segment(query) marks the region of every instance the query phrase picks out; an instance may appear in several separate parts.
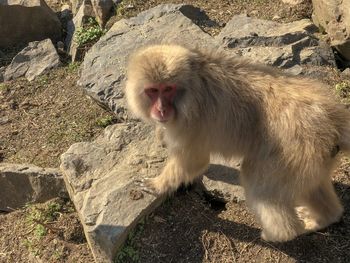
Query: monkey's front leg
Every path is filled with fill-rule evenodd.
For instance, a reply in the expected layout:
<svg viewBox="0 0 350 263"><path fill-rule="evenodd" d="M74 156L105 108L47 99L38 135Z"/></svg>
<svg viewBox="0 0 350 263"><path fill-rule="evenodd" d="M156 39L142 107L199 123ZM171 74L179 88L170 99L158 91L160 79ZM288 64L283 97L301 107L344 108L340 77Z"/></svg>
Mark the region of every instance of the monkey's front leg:
<svg viewBox="0 0 350 263"><path fill-rule="evenodd" d="M207 168L209 164L209 154L197 153L188 153L178 152L176 153L172 153L161 174L155 178L151 178L146 181L146 185L153 190L158 194L162 194L169 193L176 191L178 187L182 184L186 185L192 183L194 179L203 173Z"/></svg>

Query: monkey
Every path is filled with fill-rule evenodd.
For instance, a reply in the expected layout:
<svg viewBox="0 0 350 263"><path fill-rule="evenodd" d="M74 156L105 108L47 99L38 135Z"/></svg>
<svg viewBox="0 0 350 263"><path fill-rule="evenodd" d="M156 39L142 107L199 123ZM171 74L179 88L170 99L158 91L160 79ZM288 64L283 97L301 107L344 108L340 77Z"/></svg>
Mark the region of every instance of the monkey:
<svg viewBox="0 0 350 263"><path fill-rule="evenodd" d="M336 100L327 86L316 80L289 75L272 67L255 63L229 55L224 51L214 51L175 45L160 45L145 46L132 54L127 67L125 93L130 111L143 121L160 127L169 153L168 158L161 174L154 178L147 179L146 185L158 194L165 194L173 192L182 184L189 184L206 171L210 162L210 155L215 154L227 158L242 158L240 178L246 196L246 203L262 227L261 238L271 242L283 242L291 240L300 235L321 229L340 220L343 213L343 208L332 184L331 175L339 159L336 153L340 150L345 153L350 153L350 112Z"/></svg>

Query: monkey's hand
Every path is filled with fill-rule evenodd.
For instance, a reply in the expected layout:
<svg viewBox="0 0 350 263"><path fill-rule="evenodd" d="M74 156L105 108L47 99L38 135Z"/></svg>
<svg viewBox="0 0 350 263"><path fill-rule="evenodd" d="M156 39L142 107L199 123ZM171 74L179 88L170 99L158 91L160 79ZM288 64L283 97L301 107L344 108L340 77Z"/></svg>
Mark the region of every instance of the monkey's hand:
<svg viewBox="0 0 350 263"><path fill-rule="evenodd" d="M179 186L183 183L182 181L176 182L174 179L176 176L170 174L166 175L164 170L162 174L154 178L144 178L135 182L141 187L141 190L145 192L156 196L166 194L170 194L176 191ZM177 178L180 179L182 178Z"/></svg>
<svg viewBox="0 0 350 263"><path fill-rule="evenodd" d="M189 154L184 154L180 155L172 155L169 159L164 169L160 175L154 178L147 178L143 180L143 186L149 191L155 194L159 195L166 194L170 194L177 190L181 184L187 185L193 182L196 177L200 175L206 170L209 163L209 155L197 154L196 159L190 158L186 158Z"/></svg>
<svg viewBox="0 0 350 263"><path fill-rule="evenodd" d="M135 181L135 182L141 189L143 191L152 195L156 196L160 195L164 193L164 192L160 190L162 189L156 186L160 184L156 182L158 177L155 178L145 178L138 180ZM167 192L166 190L165 192Z"/></svg>

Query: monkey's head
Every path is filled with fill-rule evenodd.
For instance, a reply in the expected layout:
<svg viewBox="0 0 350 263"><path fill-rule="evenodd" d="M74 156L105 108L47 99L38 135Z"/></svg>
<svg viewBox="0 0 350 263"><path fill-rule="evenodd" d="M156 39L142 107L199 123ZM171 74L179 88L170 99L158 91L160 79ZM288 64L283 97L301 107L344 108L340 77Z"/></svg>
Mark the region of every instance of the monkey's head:
<svg viewBox="0 0 350 263"><path fill-rule="evenodd" d="M188 102L192 88L187 88L195 85L196 77L193 73L193 65L196 55L195 53L181 46L169 45L155 45L140 50L131 56L127 70L126 95L129 106L136 116L146 121L157 122L165 124L171 123L175 121L179 122L182 119L188 117L191 111L188 106Z"/></svg>

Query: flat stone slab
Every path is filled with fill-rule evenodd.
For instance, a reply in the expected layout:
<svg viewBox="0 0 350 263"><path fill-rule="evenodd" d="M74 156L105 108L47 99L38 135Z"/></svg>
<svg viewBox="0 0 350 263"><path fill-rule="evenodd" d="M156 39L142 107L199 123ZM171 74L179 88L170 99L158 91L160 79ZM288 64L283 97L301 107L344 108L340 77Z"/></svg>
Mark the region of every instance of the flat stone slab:
<svg viewBox="0 0 350 263"><path fill-rule="evenodd" d="M246 15L236 15L229 21L225 27L215 39L223 48L228 50L237 56L241 56L257 62L283 68L290 68L296 65L302 64L323 65L330 65L335 66L335 61L333 53L329 46L323 44L312 35L317 31L317 27L308 19L301 20L288 23L281 23L249 17Z"/></svg>
<svg viewBox="0 0 350 263"><path fill-rule="evenodd" d="M85 234L94 255L96 262L112 262L117 251L127 237L129 231L133 228L140 218L149 213L162 201L160 198L145 192L141 191L135 180L158 175L165 159L165 150L154 141L155 136L151 127L136 123L112 125L106 128L104 134L91 143L78 143L71 146L68 151L61 156L61 167L70 196L75 205L84 228Z"/></svg>
<svg viewBox="0 0 350 263"><path fill-rule="evenodd" d="M22 207L29 203L45 202L46 201L59 196L68 196L62 175L58 169L52 168L42 168L34 165L26 164L0 163L0 184L1 188L0 195L0 210L9 212Z"/></svg>
<svg viewBox="0 0 350 263"><path fill-rule="evenodd" d="M6 69L4 75L4 80L6 81L24 76L30 81L34 80L38 76L43 74L49 70L57 67L61 65L60 59L58 54L55 48L50 39L44 39L46 40L30 42L27 46L14 57L11 63Z"/></svg>

